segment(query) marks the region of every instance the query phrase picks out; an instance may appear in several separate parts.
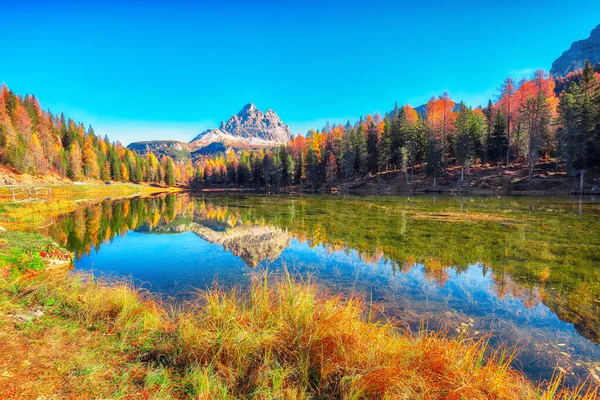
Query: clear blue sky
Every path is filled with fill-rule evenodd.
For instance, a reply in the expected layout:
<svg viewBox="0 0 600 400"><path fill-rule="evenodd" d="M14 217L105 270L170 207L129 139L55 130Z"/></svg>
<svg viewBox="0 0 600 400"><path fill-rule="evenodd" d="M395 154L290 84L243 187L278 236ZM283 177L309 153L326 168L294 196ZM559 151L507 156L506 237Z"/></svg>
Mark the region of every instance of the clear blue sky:
<svg viewBox="0 0 600 400"><path fill-rule="evenodd" d="M48 2L0 0L0 80L20 94L34 93L45 108L64 112L125 144L135 140L166 138L189 140L202 129L215 126L250 101L262 109L273 108L295 133L305 133L309 127L320 128L328 121L340 122L377 111L382 113L392 108L395 101L419 106L431 96L447 90L453 98L475 105L487 102L507 74L518 78L538 68L547 68L575 40L584 39L600 21L600 0L442 1L415 2L389 1L374 4L364 1L277 1L131 2Z"/></svg>

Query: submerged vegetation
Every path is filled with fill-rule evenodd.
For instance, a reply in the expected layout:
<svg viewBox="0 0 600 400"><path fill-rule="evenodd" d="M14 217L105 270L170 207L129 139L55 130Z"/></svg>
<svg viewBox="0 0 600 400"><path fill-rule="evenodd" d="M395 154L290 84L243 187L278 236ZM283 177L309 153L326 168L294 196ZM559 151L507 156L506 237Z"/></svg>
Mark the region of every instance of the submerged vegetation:
<svg viewBox="0 0 600 400"><path fill-rule="evenodd" d="M284 398L290 399L331 398L349 399L434 398L510 399L595 398L598 390L589 385L571 392L559 389L560 376L543 388L536 387L510 368L512 350L486 351L486 340L449 340L438 334L412 333L399 330L390 323L374 316L373 307L367 307L359 297L346 299L321 292L310 280L300 281L287 274L271 279L265 276L254 281L248 294L216 288L203 293L181 309L169 309L147 294L122 283L105 284L88 275L76 275L60 272L14 271L0 278L0 308L5 316L0 323L0 335L5 338L12 335L36 350L47 349L40 357L51 357L55 368L49 369L35 388L28 384L29 364L9 366L4 375L13 378L0 385L0 396L55 394L78 397L151 398L190 398L213 399L255 398L262 399Z"/></svg>
<svg viewBox="0 0 600 400"><path fill-rule="evenodd" d="M589 233L599 230L596 203L579 203L564 199L538 199L522 200L487 198L435 198L431 197L393 198L346 198L309 196L295 197L254 196L197 198L186 195L168 195L159 197L126 199L87 205L70 214L51 219L41 231L81 257L129 230L158 230L160 226L177 231L192 230L194 224L207 224L213 228L228 229L243 226L270 226L287 231L296 239L314 246L322 245L332 250L356 250L365 262L372 263L385 259L396 273L406 272L417 264L422 264L429 279L443 286L452 270L461 274L469 265L480 263L493 274L498 297L514 296L521 299L530 307L542 301L564 320L572 322L582 335L597 343L600 339L600 284L600 272L596 266L600 252L598 237Z"/></svg>
<svg viewBox="0 0 600 400"><path fill-rule="evenodd" d="M477 261L492 273L498 296L516 296L528 304L543 302L565 321L572 321L582 335L597 343L599 330L598 305L597 237L588 233L597 230L597 204L590 202L577 203L567 199L432 198L368 198L247 196L203 198L172 194L82 203L71 213L57 216L54 211L20 224L20 229L41 232L52 239L33 233L9 231L0 234L0 340L12 344L4 349L6 363L0 367L0 397L57 394L69 397L164 398L512 398L597 398L596 381L592 376L579 385L565 384L562 372L539 386L512 368L517 348L508 348L489 343L489 337L460 334L456 337L426 330L410 332L402 321L387 322L386 316L359 297L338 295L306 279L283 274L267 277L257 273L248 291L213 288L182 304L163 303L158 297L125 283L102 282L92 275L70 273L60 269L48 270L49 260L64 257L63 245L78 257L130 230L177 232L201 223L218 230L252 226L274 226L313 246L322 245L333 250L355 249L366 262L385 260L396 273L404 273L420 262L428 278L444 286L450 270L459 273ZM40 381L32 379L43 369Z"/></svg>

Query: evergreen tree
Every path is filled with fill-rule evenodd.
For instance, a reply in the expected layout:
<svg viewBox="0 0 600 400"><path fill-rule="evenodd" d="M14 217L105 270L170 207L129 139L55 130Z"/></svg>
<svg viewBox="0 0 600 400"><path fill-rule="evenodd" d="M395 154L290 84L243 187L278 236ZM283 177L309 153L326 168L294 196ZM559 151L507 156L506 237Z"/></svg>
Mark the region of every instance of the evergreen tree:
<svg viewBox="0 0 600 400"><path fill-rule="evenodd" d="M371 173L377 172L378 168L379 154L378 156L379 146L379 140L376 127L374 120L370 120L367 129L367 145L368 167L368 172Z"/></svg>
<svg viewBox="0 0 600 400"><path fill-rule="evenodd" d="M461 167L461 184L464 180L464 173L468 163L473 155L474 151L474 146L472 140L471 123L472 111L464 105L464 103L459 104L459 109L455 123L455 134L453 138L454 141L453 146L455 150L456 161Z"/></svg>
<svg viewBox="0 0 600 400"><path fill-rule="evenodd" d="M351 131L352 132L351 141L355 156L355 173L362 176L366 175L368 171L368 155L367 146L366 135L364 131L364 126L362 116L358 123L356 128Z"/></svg>
<svg viewBox="0 0 600 400"><path fill-rule="evenodd" d="M425 169L426 175L434 178L434 187L437 186L437 179L443 170L442 153L441 145L437 140L432 139L428 141L427 156L427 161Z"/></svg>
<svg viewBox="0 0 600 400"><path fill-rule="evenodd" d="M391 122L389 117L387 113L384 122L384 127L381 140L379 144L378 156L379 158L378 165L379 163L379 169L382 170L388 171L389 168L392 161L392 143L391 126Z"/></svg>
<svg viewBox="0 0 600 400"><path fill-rule="evenodd" d="M306 158L306 169L307 179L314 189L317 189L320 185L323 178L320 169L320 163L314 150L313 146L309 146L308 152Z"/></svg>
<svg viewBox="0 0 600 400"><path fill-rule="evenodd" d="M495 118L491 133L488 142L488 160L495 162L500 162L502 158L506 151L506 122L501 109L499 109L497 114Z"/></svg>
<svg viewBox="0 0 600 400"><path fill-rule="evenodd" d="M486 120L486 126L485 137L482 145L483 149L482 153L484 161L488 161L490 151L489 146L490 140L492 135L493 121L494 120L493 115L493 104L490 99L487 106L483 112L485 116Z"/></svg>
<svg viewBox="0 0 600 400"><path fill-rule="evenodd" d="M175 178L175 166L173 161L170 157L166 159L165 172L165 181L166 185L171 186L175 186L176 181Z"/></svg>
<svg viewBox="0 0 600 400"><path fill-rule="evenodd" d="M344 149L344 153L342 167L342 175L344 179L349 179L354 174L356 154L353 148L350 140L352 133L353 128L350 127L348 122L346 130L346 134L342 139L342 146Z"/></svg>

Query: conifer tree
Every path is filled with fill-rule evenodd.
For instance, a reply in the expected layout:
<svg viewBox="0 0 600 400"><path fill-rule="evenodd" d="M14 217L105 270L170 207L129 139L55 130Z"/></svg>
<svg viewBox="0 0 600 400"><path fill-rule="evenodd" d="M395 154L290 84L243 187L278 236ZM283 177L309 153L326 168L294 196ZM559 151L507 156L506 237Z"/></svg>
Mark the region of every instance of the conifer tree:
<svg viewBox="0 0 600 400"><path fill-rule="evenodd" d="M506 141L506 122L501 109L499 109L496 115L490 136L488 144L488 157L490 161L496 162L500 162L502 158L505 153L507 144Z"/></svg>

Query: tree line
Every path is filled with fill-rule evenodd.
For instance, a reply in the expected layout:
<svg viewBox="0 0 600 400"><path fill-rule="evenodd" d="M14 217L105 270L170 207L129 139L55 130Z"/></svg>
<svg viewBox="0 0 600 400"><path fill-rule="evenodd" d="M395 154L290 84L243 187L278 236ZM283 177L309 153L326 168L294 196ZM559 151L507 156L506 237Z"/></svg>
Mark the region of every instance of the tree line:
<svg viewBox="0 0 600 400"><path fill-rule="evenodd" d="M585 68L559 80L561 92L557 91L557 81L542 70L536 71L532 77L518 82L509 77L501 85L496 102L489 101L485 107L470 108L463 103L457 103L446 93L431 98L422 113L407 105L396 107L383 117L378 114L361 117L358 122L335 125L328 124L321 130L310 130L307 135L298 135L281 147L236 153L230 150L202 160L196 164L194 182L200 184L264 185L272 186L305 184L317 188L390 170L402 171L407 182L414 178L415 171L422 171L435 180L448 172L449 167L458 167L461 181L474 163L509 167L512 162L527 166L531 178L534 174L536 165L540 159L556 159L556 165L572 174L578 173L583 181L585 171L600 166L600 75L587 63Z"/></svg>
<svg viewBox="0 0 600 400"><path fill-rule="evenodd" d="M487 164L508 166L512 163L526 165L532 177L539 159L555 159L557 166L572 174L579 174L582 186L585 172L600 165L600 73L587 62L585 68L555 80L543 71L536 71L532 77L518 82L506 77L500 88L498 98L483 107L472 108L456 102L446 93L431 98L424 108L415 109L408 105L398 106L384 115L367 115L352 123L332 125L294 137L287 144L277 147L236 153L232 150L202 159L193 164L190 159L179 162L168 156L149 153L144 156L96 134L93 129L64 116L42 110L37 99L32 95L18 96L5 85L0 86L0 163L23 173L38 175L54 173L74 180L89 179L134 182L152 182L169 185L194 183L203 185L221 184L259 186L306 185L315 189L391 170L402 171L407 184L413 179L415 172L423 172L435 181L441 176L459 171L461 182L473 164Z"/></svg>
<svg viewBox="0 0 600 400"><path fill-rule="evenodd" d="M48 111L43 111L37 99L32 95L18 96L5 85L0 85L0 163L22 173L34 175L45 175L53 173L67 177L74 181L83 179L110 180L128 182L153 182L172 186L179 183L186 184L193 175L193 168L190 162L177 165L171 157L165 156L158 158L153 154L149 154L144 157L124 147L119 142L113 143L106 136L102 137L96 134L91 126L86 129L82 123L76 123L73 119L65 117L64 112L57 116Z"/></svg>

